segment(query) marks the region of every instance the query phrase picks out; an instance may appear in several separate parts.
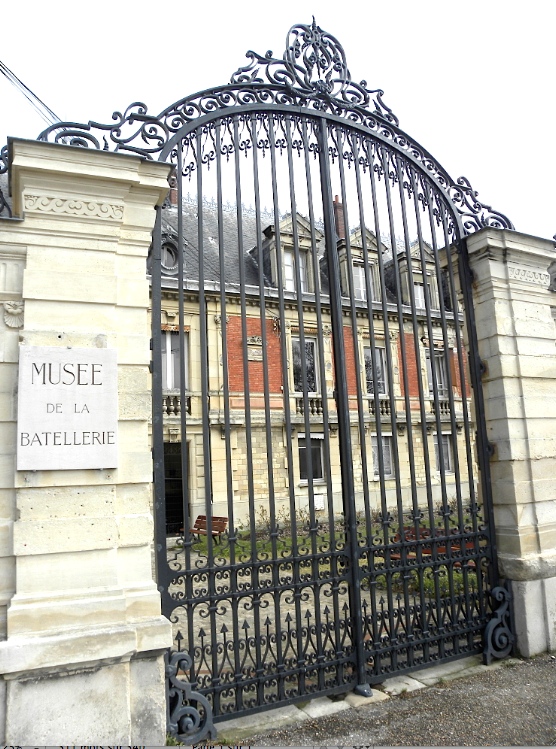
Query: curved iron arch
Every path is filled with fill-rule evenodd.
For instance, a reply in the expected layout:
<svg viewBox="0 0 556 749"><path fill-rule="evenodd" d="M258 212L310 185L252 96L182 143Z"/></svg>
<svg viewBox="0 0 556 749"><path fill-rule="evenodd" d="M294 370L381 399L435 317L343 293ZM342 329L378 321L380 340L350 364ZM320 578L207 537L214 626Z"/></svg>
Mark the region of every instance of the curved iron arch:
<svg viewBox="0 0 556 749"><path fill-rule="evenodd" d="M235 107L227 110L215 110L185 124L169 139L160 153L159 161L169 161L181 142L199 129L230 118L247 114L288 115L293 119L297 116L316 123L320 119L370 139L381 146L385 151L397 154L406 168L413 167L426 182L444 198L445 205L458 229L458 236L462 237L481 228L476 222L476 215L467 210L459 191L450 193L448 184L443 180L435 179L428 166L433 158L426 151L427 161L420 160L412 150L406 150L396 142L387 138L383 133L370 131L364 124L327 112L320 112L305 108L286 104L257 104L253 103ZM496 224L484 224L493 226ZM497 224L497 228L503 228ZM425 199L422 194L421 200Z"/></svg>
<svg viewBox="0 0 556 749"><path fill-rule="evenodd" d="M307 114L339 118L388 142L415 162L441 187L460 216L466 235L487 227L515 229L512 223L505 215L478 200L478 194L464 176L454 180L431 154L400 128L398 118L383 100L384 92L380 89L368 89L366 81L356 82L352 80L343 48L336 38L319 27L313 18L311 25L297 24L291 27L286 38L286 48L282 58L274 58L270 50L263 56L251 50L246 53L249 62L232 75L229 84L207 89L176 101L157 115L149 114L147 106L141 102L132 102L124 112L113 112L112 123L105 124L92 121L86 123L62 122L49 127L38 136L38 140L99 149L130 152L146 158L165 159L169 152L169 144L195 122L197 127L205 117L221 116L228 112L246 111L247 107L277 108L284 106L291 112L298 108ZM0 173L7 170L8 158L7 149L2 149L0 160Z"/></svg>

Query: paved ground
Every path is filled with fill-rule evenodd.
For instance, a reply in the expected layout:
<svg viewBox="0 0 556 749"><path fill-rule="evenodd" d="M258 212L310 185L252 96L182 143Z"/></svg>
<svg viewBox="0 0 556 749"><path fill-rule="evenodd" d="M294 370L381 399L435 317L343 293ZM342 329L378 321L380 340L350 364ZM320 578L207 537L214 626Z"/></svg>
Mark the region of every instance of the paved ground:
<svg viewBox="0 0 556 749"><path fill-rule="evenodd" d="M320 698L299 706L290 706L218 724L218 743L276 747L395 746L556 746L556 655L543 655L530 660L509 659L489 667L481 666L478 658L470 658L413 673L411 677L396 677L388 680L368 699L349 695L344 699L334 701L326 698Z"/></svg>

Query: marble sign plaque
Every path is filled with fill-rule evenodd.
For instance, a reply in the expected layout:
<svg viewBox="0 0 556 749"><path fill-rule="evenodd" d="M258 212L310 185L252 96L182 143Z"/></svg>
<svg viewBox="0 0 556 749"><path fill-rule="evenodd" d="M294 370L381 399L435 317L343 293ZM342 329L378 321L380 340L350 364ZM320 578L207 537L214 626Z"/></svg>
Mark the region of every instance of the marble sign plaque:
<svg viewBox="0 0 556 749"><path fill-rule="evenodd" d="M17 445L17 470L28 470L117 468L117 433L118 413L117 362L115 349L20 346Z"/></svg>

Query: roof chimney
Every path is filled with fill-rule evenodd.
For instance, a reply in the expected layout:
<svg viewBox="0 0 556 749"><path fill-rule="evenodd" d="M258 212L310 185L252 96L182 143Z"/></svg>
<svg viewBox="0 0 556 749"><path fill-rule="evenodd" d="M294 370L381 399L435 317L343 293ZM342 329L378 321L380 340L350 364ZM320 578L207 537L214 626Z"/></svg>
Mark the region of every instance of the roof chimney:
<svg viewBox="0 0 556 749"><path fill-rule="evenodd" d="M169 179L169 183L170 187L168 198L170 205L175 206L178 202L178 197L177 180L175 175L171 175Z"/></svg>
<svg viewBox="0 0 556 749"><path fill-rule="evenodd" d="M346 238L344 210L343 204L339 201L339 197L340 196L336 195L333 203L335 223L336 233L339 239L341 240Z"/></svg>

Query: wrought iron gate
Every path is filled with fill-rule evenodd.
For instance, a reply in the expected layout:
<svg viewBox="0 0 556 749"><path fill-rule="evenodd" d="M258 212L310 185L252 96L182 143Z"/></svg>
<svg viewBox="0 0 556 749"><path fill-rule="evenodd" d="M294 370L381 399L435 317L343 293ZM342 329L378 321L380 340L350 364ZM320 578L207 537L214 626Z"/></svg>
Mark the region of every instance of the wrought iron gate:
<svg viewBox="0 0 556 749"><path fill-rule="evenodd" d="M230 84L186 98L153 118L142 105L132 105L115 124L51 129L44 136L100 144L93 131L100 128L122 149L171 161L177 169L169 203L158 214L151 257L153 341L153 426L157 567L163 610L174 625L175 650L169 661L171 730L192 742L213 731L213 720L318 695L368 689L389 675L478 652L499 657L508 652L507 593L498 583L488 473L488 446L484 427L465 235L486 225L513 228L506 218L481 204L465 179L454 182L431 156L403 132L381 94L351 80L340 43L313 23L291 28L283 60L248 52L250 63L233 74ZM166 514L165 484L173 511Z"/></svg>

